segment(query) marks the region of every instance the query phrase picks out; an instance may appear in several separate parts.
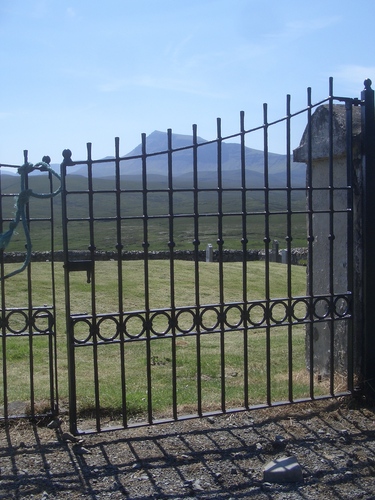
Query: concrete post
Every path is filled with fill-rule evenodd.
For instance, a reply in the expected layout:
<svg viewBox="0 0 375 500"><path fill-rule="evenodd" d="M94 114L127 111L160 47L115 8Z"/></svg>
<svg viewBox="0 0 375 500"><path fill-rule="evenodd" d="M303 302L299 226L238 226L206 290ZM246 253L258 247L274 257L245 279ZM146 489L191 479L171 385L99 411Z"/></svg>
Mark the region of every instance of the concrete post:
<svg viewBox="0 0 375 500"><path fill-rule="evenodd" d="M347 151L346 128L346 106L337 104L332 107L332 123L328 104L319 106L312 116L310 127L312 168L312 229L313 236L311 265L313 269L308 269L308 277L307 290L312 289L314 296L329 295L331 291L330 272L330 265L333 265L333 294L345 294L348 290L348 263L347 244L348 230L346 209L347 205L347 189L334 189L333 194L333 220L330 214L330 164L332 158L333 188L347 187ZM325 321L325 317L330 318L328 311L328 300L315 300L315 320L313 328L307 324L306 333L306 362L308 370L313 359L313 371L322 376L331 374L331 350L334 345L334 370L344 374L347 368L348 352L348 325L346 321ZM353 107L353 184L358 187L360 183L361 162L359 141L361 126L360 109ZM354 210L353 209L354 225L358 233L355 237L355 281L360 279L361 243L360 245L361 206L359 193L355 191ZM294 152L294 161L309 164L309 125L303 135L299 146ZM312 335L313 357L310 356L311 336ZM341 303L337 306L345 309L346 303ZM330 131L334 141L330 144ZM330 244L333 239L333 252ZM336 212L343 209L342 213Z"/></svg>

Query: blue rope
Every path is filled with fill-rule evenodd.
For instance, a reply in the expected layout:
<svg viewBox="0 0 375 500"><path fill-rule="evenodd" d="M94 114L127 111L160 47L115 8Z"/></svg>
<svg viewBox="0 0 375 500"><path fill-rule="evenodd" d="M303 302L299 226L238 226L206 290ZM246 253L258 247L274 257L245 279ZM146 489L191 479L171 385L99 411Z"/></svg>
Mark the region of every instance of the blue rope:
<svg viewBox="0 0 375 500"><path fill-rule="evenodd" d="M49 165L45 160L34 165L27 162L17 170L21 177L21 181L20 192L15 203L16 213L14 219L10 222L8 230L0 235L0 249L4 250L10 242L14 232L21 220L24 231L26 240L26 253L25 260L20 268L0 278L1 281L22 272L26 269L30 262L31 258L32 244L26 216L26 206L31 197L42 199L50 199L58 195L61 191L61 178ZM30 189L26 189L26 183L27 175L36 169L42 172L47 172L56 177L60 182L60 187L52 193L35 193Z"/></svg>

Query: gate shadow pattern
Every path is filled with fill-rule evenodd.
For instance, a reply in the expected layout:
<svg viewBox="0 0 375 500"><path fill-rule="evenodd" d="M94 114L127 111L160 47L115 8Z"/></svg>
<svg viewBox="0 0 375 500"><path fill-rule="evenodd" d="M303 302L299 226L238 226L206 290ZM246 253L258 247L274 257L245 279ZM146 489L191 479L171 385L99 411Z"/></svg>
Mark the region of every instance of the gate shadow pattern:
<svg viewBox="0 0 375 500"><path fill-rule="evenodd" d="M5 427L0 440L0 453L1 471L0 498L33 498L37 495L53 495L60 498L89 498L93 500L106 495L116 498L190 498L221 499L232 497L265 499L286 497L292 494L294 498L372 498L375 455L375 437L373 429L373 409L363 407L351 408L336 403L300 407L298 414L285 410L267 410L267 416L242 413L210 419L193 420L154 427L128 430L125 437L123 432L88 436L84 444L87 454L80 454L76 445L63 441L61 429L54 431L26 423ZM295 454L303 470L303 481L299 483L271 484L263 481L263 468L270 461L284 454Z"/></svg>

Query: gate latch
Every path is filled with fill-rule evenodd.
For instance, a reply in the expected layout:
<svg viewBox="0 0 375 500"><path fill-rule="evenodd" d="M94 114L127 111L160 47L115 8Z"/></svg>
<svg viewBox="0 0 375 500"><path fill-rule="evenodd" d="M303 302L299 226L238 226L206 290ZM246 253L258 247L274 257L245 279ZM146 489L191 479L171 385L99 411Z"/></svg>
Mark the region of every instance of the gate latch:
<svg viewBox="0 0 375 500"><path fill-rule="evenodd" d="M77 260L73 261L69 261L63 266L69 271L67 272L78 271L86 271L87 275L87 283L91 283L91 278L93 270L93 261L89 260Z"/></svg>

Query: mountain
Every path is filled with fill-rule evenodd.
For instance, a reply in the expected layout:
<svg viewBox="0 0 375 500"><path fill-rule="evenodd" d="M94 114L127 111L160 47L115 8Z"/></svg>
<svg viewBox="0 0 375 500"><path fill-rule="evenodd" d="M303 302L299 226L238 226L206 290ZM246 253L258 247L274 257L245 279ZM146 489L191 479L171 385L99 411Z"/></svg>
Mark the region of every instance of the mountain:
<svg viewBox="0 0 375 500"><path fill-rule="evenodd" d="M174 181L192 180L193 170L193 136L172 134L172 141L173 153L172 168ZM167 133L155 131L146 137L147 169L147 175L167 177L168 173L168 154ZM198 137L197 157L198 167L198 177L201 182L205 180L212 183L218 168L217 141L210 142ZM221 146L222 178L224 182L237 185L241 180L241 145L236 143L222 142ZM260 150L245 147L245 156L247 185L260 186L264 184L264 153ZM142 146L141 144L121 158L121 177L139 178L142 174ZM271 186L286 186L286 155L268 153L269 182ZM93 177L98 178L112 178L114 174L114 157L108 157L93 165ZM291 162L292 187L303 187L305 183L305 168L303 164ZM68 173L84 176L88 175L86 166L81 166L68 167Z"/></svg>

